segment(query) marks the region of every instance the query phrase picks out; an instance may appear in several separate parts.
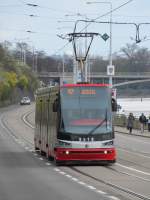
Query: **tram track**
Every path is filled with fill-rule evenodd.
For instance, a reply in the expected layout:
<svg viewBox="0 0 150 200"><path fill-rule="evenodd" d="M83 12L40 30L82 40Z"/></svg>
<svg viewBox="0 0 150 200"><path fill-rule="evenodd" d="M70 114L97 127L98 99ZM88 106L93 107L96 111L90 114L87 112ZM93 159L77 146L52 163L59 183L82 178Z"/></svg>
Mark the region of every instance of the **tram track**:
<svg viewBox="0 0 150 200"><path fill-rule="evenodd" d="M87 174L87 173L80 170L75 167L70 167L72 170L77 172L96 181L110 187L114 189L117 189L118 191L125 192L125 193L133 196L134 197L136 197L140 199L146 200L150 200L150 198L143 195L137 193L133 191L119 186L115 184L111 183L107 181L105 181L99 178L97 178L91 175Z"/></svg>
<svg viewBox="0 0 150 200"><path fill-rule="evenodd" d="M15 134L12 128L11 129L7 123L7 119L6 121L5 116L3 113L1 116L1 120L0 118L1 122L2 125L4 129L5 127L5 131L6 129L8 134L9 132L9 136L11 134L14 138L19 139L20 139L18 135ZM33 149L33 143L25 138L26 137L20 136L22 140L32 147ZM28 113L29 115L29 112L28 112L24 114L21 116L21 120L25 123L23 120L24 115L26 115ZM31 127L30 128L32 127L28 125L30 124L25 124L29 126L27 127Z"/></svg>
<svg viewBox="0 0 150 200"><path fill-rule="evenodd" d="M104 185L112 188L121 192L125 192L124 193L132 196L133 197L137 197L139 199L146 200L150 200L150 198L143 195L137 193L131 190L121 187L117 185L96 177L89 174L80 170L75 167L69 166L71 167L67 167L69 168L73 171L77 172L79 174L89 178ZM4 117L3 118L2 116L1 121L3 125L10 133L11 134L17 138L18 138L8 126L5 122ZM31 128L28 123L30 123L28 119L28 116L33 112L28 112L24 114L21 117L21 118L24 122L26 120L29 122L27 123L25 124ZM31 142L24 138L22 138L25 142L33 146L33 144ZM106 167L109 169L114 171L118 173L124 173L117 170L110 168L112 167Z"/></svg>
<svg viewBox="0 0 150 200"><path fill-rule="evenodd" d="M133 175L133 174L122 171L119 170L111 167L109 166L107 166L108 169L113 171L114 172L125 175L132 177L133 177L143 180L147 182L150 182L150 179L147 179L139 176Z"/></svg>
<svg viewBox="0 0 150 200"><path fill-rule="evenodd" d="M128 189L129 188L119 186L103 179L99 178L98 178L95 176L93 176L89 173L84 172L76 167L72 166L66 167L69 168L73 171L79 173L77 174L82 175L86 178L90 178L92 182L95 181L104 185L105 186L109 186L107 187L117 190L118 192L122 192L125 194L122 196L130 195L135 198L146 200L150 200L150 198L148 197L133 191ZM137 176L133 175L135 174L130 174L111 167L106 167L110 172L110 170L116 173L116 176L120 176L120 174L122 174L131 177L135 177L146 182L150 182L150 180L149 179L145 179L141 177ZM26 125L27 126L33 129L34 129L33 124L30 123L29 116L35 111L29 111L25 113L24 112L21 116L21 119ZM6 129L7 129L9 133L18 139L18 138L14 132L9 126L9 124L7 124L7 122L5 118L5 115L2 115L1 118L1 122ZM25 143L33 147L34 146L32 142L26 139L27 138L21 136L21 139L24 140ZM59 167L62 168L63 170L63 167Z"/></svg>
<svg viewBox="0 0 150 200"><path fill-rule="evenodd" d="M130 149L129 151L129 149L118 146L117 145L117 149L121 150L122 151L126 151L124 152L131 153L132 151L132 154L140 156L147 158L149 158L150 160L150 154L145 152L140 152L136 150Z"/></svg>
<svg viewBox="0 0 150 200"><path fill-rule="evenodd" d="M150 167L148 167L138 163L125 159L119 158L120 161L123 161L129 163L133 166L134 165L135 167L135 165L139 167L141 167L145 169L150 170Z"/></svg>
<svg viewBox="0 0 150 200"><path fill-rule="evenodd" d="M132 196L133 197L137 197L135 198L146 200L150 200L150 198L141 194L135 192L126 188L119 186L108 181L102 180L104 179L96 178L96 177L89 174L80 170L80 169L75 168L77 167L69 166L71 167L67 167L69 168L73 171L78 173L95 181L112 188L113 189L120 191L120 192L124 192L124 193ZM130 177L134 177L138 179L143 181L150 182L150 179L145 179L147 178L140 177L133 174L118 170L119 169L115 169L110 166L105 167L110 170L115 172L116 173L125 175ZM24 113L21 117L21 118L26 125L33 129L34 128L33 123L32 125L28 118L30 114L31 114L35 111L29 111L31 112ZM133 161L133 163L137 165L137 163L134 163ZM139 165L141 166L139 167L145 167L143 166ZM148 167L147 169L149 169Z"/></svg>
<svg viewBox="0 0 150 200"><path fill-rule="evenodd" d="M35 111L28 111L28 112L23 114L22 116L21 114L21 120L28 126L33 129L35 128L33 123L32 125L31 123L28 119L29 115L33 113Z"/></svg>

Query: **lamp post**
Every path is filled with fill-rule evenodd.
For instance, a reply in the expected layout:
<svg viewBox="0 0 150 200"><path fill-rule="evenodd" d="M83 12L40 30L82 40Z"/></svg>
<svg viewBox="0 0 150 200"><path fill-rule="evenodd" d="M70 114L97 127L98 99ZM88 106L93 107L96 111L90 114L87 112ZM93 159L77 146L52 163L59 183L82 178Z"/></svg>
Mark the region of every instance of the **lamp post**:
<svg viewBox="0 0 150 200"><path fill-rule="evenodd" d="M98 1L94 1L96 2L85 2L88 4L100 4L98 3L102 4L106 4L110 5L110 36L109 51L109 66L107 66L107 73L109 76L109 83L111 86L112 88L112 77L114 74L114 66L112 64L112 3L108 1L104 2Z"/></svg>
<svg viewBox="0 0 150 200"><path fill-rule="evenodd" d="M24 45L25 44L27 39L28 39L30 38L25 38L19 39L15 38L14 41L20 49L20 61L24 64L26 64L26 49Z"/></svg>

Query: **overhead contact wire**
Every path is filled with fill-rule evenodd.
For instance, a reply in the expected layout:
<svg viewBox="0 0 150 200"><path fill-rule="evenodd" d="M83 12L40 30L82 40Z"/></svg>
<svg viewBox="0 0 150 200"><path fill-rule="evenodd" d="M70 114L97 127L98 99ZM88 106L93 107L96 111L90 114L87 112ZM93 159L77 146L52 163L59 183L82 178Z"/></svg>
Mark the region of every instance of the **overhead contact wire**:
<svg viewBox="0 0 150 200"><path fill-rule="evenodd" d="M126 5L132 2L133 1L135 0L130 0L128 1L123 4L119 6L104 14L96 18L91 20L92 21L96 21L96 20L108 15L112 13ZM67 42L64 46L56 51L57 53L63 49L67 46L69 46L67 45L71 42ZM91 25L92 22L89 22L84 28L79 31L81 32Z"/></svg>

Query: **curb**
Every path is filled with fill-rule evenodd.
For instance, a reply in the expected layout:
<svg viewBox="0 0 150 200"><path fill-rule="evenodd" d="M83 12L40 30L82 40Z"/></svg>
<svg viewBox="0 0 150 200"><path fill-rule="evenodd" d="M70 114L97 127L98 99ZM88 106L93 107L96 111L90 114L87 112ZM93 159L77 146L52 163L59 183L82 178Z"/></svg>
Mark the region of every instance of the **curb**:
<svg viewBox="0 0 150 200"><path fill-rule="evenodd" d="M135 133L130 134L126 132L120 131L114 131L117 133L125 134L134 136L141 137L150 138L150 136L145 135L133 134Z"/></svg>

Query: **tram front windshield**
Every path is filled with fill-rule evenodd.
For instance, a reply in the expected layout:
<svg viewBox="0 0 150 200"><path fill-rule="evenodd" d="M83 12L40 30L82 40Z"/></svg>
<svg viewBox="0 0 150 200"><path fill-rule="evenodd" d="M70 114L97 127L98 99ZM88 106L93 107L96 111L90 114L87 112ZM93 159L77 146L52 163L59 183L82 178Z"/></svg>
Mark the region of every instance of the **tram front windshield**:
<svg viewBox="0 0 150 200"><path fill-rule="evenodd" d="M93 134L107 133L112 131L111 105L110 93L110 89L106 87L96 87L92 86L88 87L84 87L65 87L61 89L60 97L61 105L61 114L60 127L60 131L64 133L81 134Z"/></svg>

